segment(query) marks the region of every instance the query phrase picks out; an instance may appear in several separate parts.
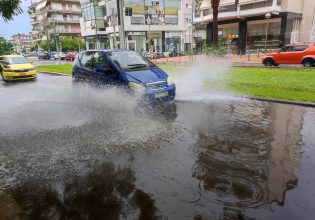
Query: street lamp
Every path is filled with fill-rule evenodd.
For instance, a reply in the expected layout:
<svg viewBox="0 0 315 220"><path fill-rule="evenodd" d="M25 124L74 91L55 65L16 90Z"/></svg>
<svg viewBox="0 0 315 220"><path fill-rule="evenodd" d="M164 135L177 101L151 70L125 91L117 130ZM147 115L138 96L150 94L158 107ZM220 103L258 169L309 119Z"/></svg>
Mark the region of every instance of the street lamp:
<svg viewBox="0 0 315 220"><path fill-rule="evenodd" d="M265 44L265 55L267 51L267 47L268 33L268 28L269 24L268 20L267 21L266 25L266 29ZM271 17L271 13L266 13L265 16L266 19L268 19L272 18Z"/></svg>

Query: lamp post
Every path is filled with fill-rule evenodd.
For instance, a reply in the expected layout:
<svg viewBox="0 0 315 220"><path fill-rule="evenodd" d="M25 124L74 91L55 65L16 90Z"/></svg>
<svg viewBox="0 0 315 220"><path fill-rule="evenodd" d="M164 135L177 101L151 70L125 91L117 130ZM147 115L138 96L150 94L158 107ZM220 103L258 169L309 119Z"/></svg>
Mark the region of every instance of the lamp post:
<svg viewBox="0 0 315 220"><path fill-rule="evenodd" d="M268 34L268 30L269 24L268 19L272 18L271 17L271 13L266 13L265 18L267 19L266 28L265 43L265 55L267 52L267 46Z"/></svg>

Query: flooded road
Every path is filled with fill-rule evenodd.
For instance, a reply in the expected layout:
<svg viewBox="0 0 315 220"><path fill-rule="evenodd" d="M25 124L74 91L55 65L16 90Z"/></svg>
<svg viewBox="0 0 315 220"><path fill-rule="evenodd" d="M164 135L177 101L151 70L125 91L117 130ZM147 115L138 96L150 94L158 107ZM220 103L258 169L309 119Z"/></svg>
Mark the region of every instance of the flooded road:
<svg viewBox="0 0 315 220"><path fill-rule="evenodd" d="M311 219L315 214L315 109L296 106L255 101L237 97L203 94L202 99L187 98L183 96L167 109L158 109L136 110L136 101L114 89L103 90L86 87L72 87L70 77L40 75L38 80L34 82L7 84L0 83L0 219L199 219Z"/></svg>

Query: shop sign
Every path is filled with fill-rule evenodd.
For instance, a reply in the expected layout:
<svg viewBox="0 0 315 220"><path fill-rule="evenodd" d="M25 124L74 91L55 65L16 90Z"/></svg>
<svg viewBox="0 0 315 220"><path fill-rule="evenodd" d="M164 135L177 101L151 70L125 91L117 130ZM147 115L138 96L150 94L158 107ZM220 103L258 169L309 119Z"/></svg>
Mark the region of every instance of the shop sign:
<svg viewBox="0 0 315 220"><path fill-rule="evenodd" d="M130 36L144 36L147 34L144 32L127 32L127 35Z"/></svg>

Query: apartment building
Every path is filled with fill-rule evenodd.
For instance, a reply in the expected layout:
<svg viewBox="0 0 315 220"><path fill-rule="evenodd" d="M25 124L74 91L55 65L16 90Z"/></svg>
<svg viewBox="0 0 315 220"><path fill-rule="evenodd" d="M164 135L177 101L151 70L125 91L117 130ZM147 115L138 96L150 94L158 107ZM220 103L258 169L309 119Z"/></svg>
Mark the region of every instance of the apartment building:
<svg viewBox="0 0 315 220"><path fill-rule="evenodd" d="M22 53L24 51L29 51L32 45L32 37L31 33L27 34L22 34L18 33L18 34L13 35L9 41L13 46L16 52L18 53Z"/></svg>
<svg viewBox="0 0 315 220"><path fill-rule="evenodd" d="M268 49L277 48L289 43L300 42L306 42L315 41L315 0L239 0L237 5L235 0L221 0L219 10L219 38L225 39L228 34L232 34L234 38L232 42L237 46L239 51L243 52L247 49ZM213 22L213 14L211 4L211 0L196 0L195 15L194 21L196 26L195 38L196 46L200 48L203 43L211 44L212 40Z"/></svg>
<svg viewBox="0 0 315 220"><path fill-rule="evenodd" d="M120 38L122 25L123 24L124 43L127 49L139 51L148 51L150 46L153 52L177 51L190 50L192 47L192 34L193 30L192 25L193 13L192 0L138 0L118 2L117 0L101 0L94 3L87 0L82 0L81 5L83 16L81 22L81 32L86 41L86 46L88 49L101 48L121 48ZM125 8L132 8L132 16L125 16ZM122 13L123 22L120 22L120 13Z"/></svg>
<svg viewBox="0 0 315 220"><path fill-rule="evenodd" d="M81 14L80 0L33 0L29 9L29 14L31 19L32 29L32 37L34 42L38 42L42 40L46 40L50 38L55 32L65 36L80 36L80 20L82 13Z"/></svg>

